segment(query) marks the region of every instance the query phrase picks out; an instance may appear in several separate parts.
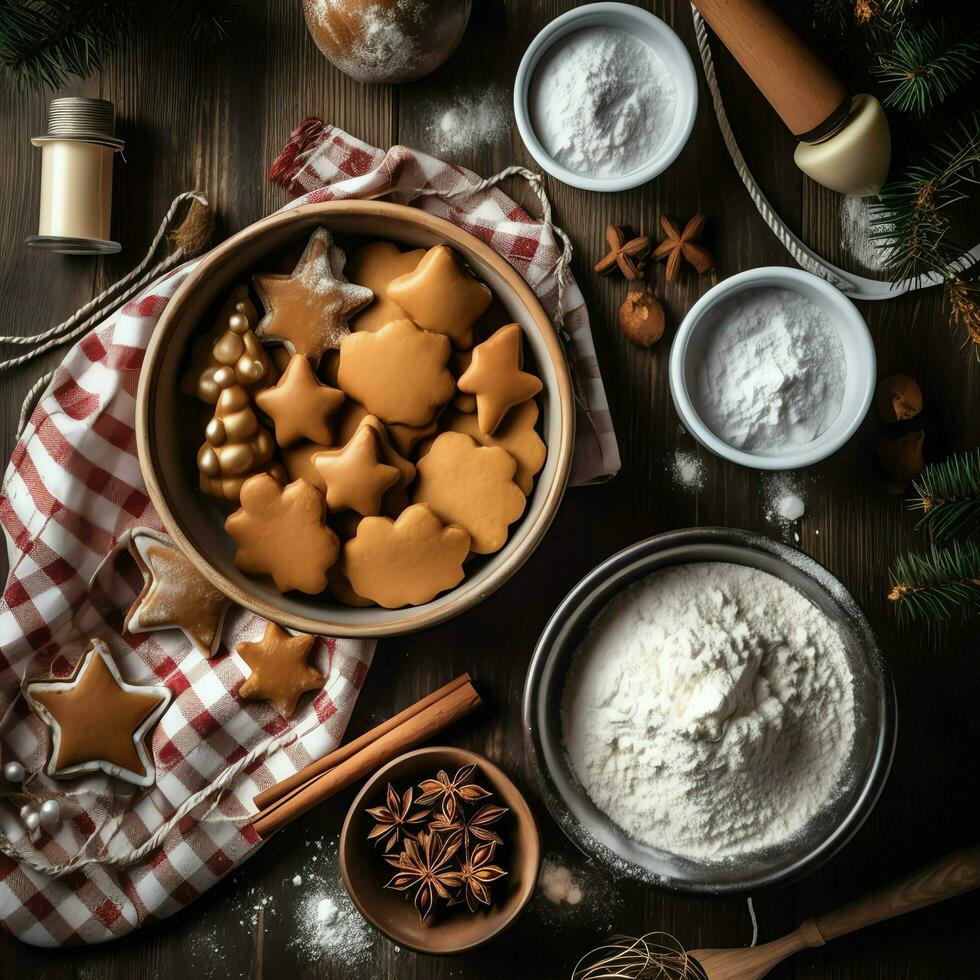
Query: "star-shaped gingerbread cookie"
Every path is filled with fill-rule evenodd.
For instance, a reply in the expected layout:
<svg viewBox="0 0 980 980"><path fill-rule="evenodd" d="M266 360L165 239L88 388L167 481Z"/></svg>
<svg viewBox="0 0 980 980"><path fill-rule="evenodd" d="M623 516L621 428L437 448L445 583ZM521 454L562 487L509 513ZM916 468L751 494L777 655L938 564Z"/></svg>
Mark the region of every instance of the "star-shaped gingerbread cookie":
<svg viewBox="0 0 980 980"><path fill-rule="evenodd" d="M247 479L241 489L241 506L225 520L225 529L238 546L235 556L236 565L247 574L270 575L281 593L296 590L310 594L322 592L327 586L326 571L336 561L339 551L339 542L335 532L325 523L326 509L323 494L305 479L299 479L285 487L268 474L260 474Z"/></svg>
<svg viewBox="0 0 980 980"><path fill-rule="evenodd" d="M403 511L396 520L380 517L366 517L359 523L355 537L347 543L341 563L341 570L356 595L371 600L387 609L428 602L438 594L458 584L464 577L463 565L470 548L470 535L459 526L445 526L425 504L414 504Z"/></svg>
<svg viewBox="0 0 980 980"><path fill-rule="evenodd" d="M500 328L488 339L474 348L470 365L459 378L457 383L460 391L475 395L479 425L482 431L492 435L509 410L535 396L543 387L540 379L522 370L523 358L523 335L520 325L513 323Z"/></svg>
<svg viewBox="0 0 980 980"><path fill-rule="evenodd" d="M351 439L343 448L319 453L313 459L313 464L325 488L325 496L328 509L333 512L351 509L365 516L379 515L383 494L400 480L400 470L381 461L382 452L377 432L370 425L362 424Z"/></svg>
<svg viewBox="0 0 980 980"><path fill-rule="evenodd" d="M296 353L290 360L284 373L276 385L258 393L255 398L258 406L273 420L277 444L284 447L304 439L327 444L333 444L334 434L331 418L344 401L344 392L323 384L318 380L307 357Z"/></svg>
<svg viewBox="0 0 980 980"><path fill-rule="evenodd" d="M145 740L170 703L171 693L166 686L130 684L124 681L107 645L101 640L91 638L69 678L28 683L25 690L26 700L51 729L51 755L45 771L51 777L66 778L89 772L100 771L141 787L151 786L156 778Z"/></svg>
<svg viewBox="0 0 980 980"><path fill-rule="evenodd" d="M232 601L208 581L166 535L148 528L136 528L130 537L129 549L144 577L144 587L126 615L124 627L130 634L165 629L180 629L205 657L212 657L220 644L222 625Z"/></svg>
<svg viewBox="0 0 980 980"><path fill-rule="evenodd" d="M428 250L414 271L391 281L386 290L387 298L403 308L414 322L426 330L449 336L455 347L464 349L472 346L474 324L491 303L492 295L488 287L474 278L446 245L438 245Z"/></svg>
<svg viewBox="0 0 980 980"><path fill-rule="evenodd" d="M406 317L406 312L387 296L387 287L392 280L415 270L426 252L421 249L402 252L395 243L388 241L377 241L368 243L355 251L347 262L346 275L350 281L371 289L374 294L374 301L352 319L351 326L356 331L375 331L390 321Z"/></svg>
<svg viewBox="0 0 980 980"><path fill-rule="evenodd" d="M263 341L276 340L283 342L293 353L317 359L328 349L338 347L342 339L349 334L348 318L373 300L371 289L348 282L342 273L331 233L327 229L317 228L293 271L290 275L260 274L253 276L253 283L266 312L256 328L256 335Z"/></svg>
<svg viewBox="0 0 980 980"><path fill-rule="evenodd" d="M272 622L267 622L261 641L248 641L238 644L236 652L252 670L240 689L241 696L249 700L270 700L286 718L291 716L301 695L308 691L321 689L325 682L324 676L308 662L316 641L314 636L302 634L290 635Z"/></svg>

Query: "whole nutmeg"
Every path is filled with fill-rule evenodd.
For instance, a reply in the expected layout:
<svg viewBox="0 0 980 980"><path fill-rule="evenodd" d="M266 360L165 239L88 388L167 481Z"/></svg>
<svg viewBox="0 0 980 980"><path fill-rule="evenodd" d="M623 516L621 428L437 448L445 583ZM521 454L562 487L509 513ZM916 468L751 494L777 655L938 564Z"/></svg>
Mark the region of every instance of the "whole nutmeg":
<svg viewBox="0 0 980 980"><path fill-rule="evenodd" d="M923 406L923 395L917 382L908 375L896 374L885 378L878 384L876 392L876 407L881 420L886 423L908 420L919 414Z"/></svg>
<svg viewBox="0 0 980 980"><path fill-rule="evenodd" d="M621 330L628 339L639 346L648 347L660 339L665 329L665 315L662 305L650 289L646 288L633 290L628 293L619 311L619 319Z"/></svg>
<svg viewBox="0 0 980 980"><path fill-rule="evenodd" d="M905 492L912 481L921 474L924 468L923 446L924 440L924 431L914 431L897 438L885 437L878 442L878 457L886 477L885 488L889 493L899 494Z"/></svg>

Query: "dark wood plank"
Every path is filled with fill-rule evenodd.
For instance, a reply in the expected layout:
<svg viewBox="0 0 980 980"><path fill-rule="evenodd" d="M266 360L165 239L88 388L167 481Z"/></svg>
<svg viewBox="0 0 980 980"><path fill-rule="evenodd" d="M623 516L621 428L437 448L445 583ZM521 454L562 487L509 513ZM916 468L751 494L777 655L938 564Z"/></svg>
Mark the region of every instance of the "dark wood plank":
<svg viewBox="0 0 980 980"><path fill-rule="evenodd" d="M606 486L570 490L552 530L532 561L499 592L465 617L422 635L382 642L350 727L360 732L464 669L475 673L489 709L445 739L486 753L529 784L521 743L520 701L526 664L551 608L597 560L646 535L685 525L727 524L779 535L765 520L764 478L710 457L681 429L671 406L665 372L672 331L697 297L716 280L751 266L791 263L751 205L729 162L703 88L695 134L677 163L659 179L631 193L595 196L550 183L557 219L576 241L575 273L586 296L623 456L623 473ZM0 163L7 178L0 211L7 234L0 242L0 289L11 332L48 327L137 261L174 194L199 186L220 209L220 234L233 232L283 203L285 195L263 178L266 167L299 119L314 113L375 144L434 147L433 122L450 103L494 83L508 93L521 53L540 27L574 4L568 0L475 0L472 24L457 56L430 78L396 89L357 85L331 68L307 36L297 0L251 0L233 40L209 50L140 41L110 61L103 76L71 90L105 94L119 105L129 162L117 172L116 222L125 251L107 262L69 260L29 252L19 243L36 218L37 160L26 138L43 129L45 99L0 87ZM572 866L587 884L582 906L557 909L538 895L519 924L486 952L444 961L413 956L372 935L359 965L302 947L303 897L311 879L336 876L335 843L351 792L319 808L264 848L252 861L176 917L105 948L51 953L0 941L0 975L93 977L310 975L413 978L566 975L577 957L610 933L666 929L691 946L745 944L751 932L744 902L685 900L620 881L577 855L538 807L547 855ZM843 855L793 889L756 897L762 940L975 836L977 630L959 627L933 634L899 625L886 607L887 567L897 550L922 539L899 499L885 496L872 475L876 422L869 420L846 449L807 473L807 512L798 546L834 571L867 611L895 674L902 716L894 773L872 818ZM880 372L915 372L927 394L930 453L978 444L977 363L962 352L933 292L863 309L876 339ZM609 220L653 232L661 211L683 219L700 207L709 215L707 234L718 272L664 286L661 269L652 274L670 316L667 337L651 351L639 351L620 336L615 317L626 287L589 272ZM802 955L773 975L835 978L960 977L975 971L976 895ZM785 218L809 242L832 258L840 258L836 197L805 181L789 162L791 141L730 60L718 54L719 76L751 166ZM486 175L514 161L533 166L514 128L505 138L456 153L458 162ZM0 379L3 445L10 448L20 398L37 373L32 368ZM674 486L669 463L676 449L698 452L707 477L700 492ZM693 33L686 2L643 3L673 24L693 52ZM533 209L532 199L516 186L508 190ZM264 897L262 929L252 922Z"/></svg>

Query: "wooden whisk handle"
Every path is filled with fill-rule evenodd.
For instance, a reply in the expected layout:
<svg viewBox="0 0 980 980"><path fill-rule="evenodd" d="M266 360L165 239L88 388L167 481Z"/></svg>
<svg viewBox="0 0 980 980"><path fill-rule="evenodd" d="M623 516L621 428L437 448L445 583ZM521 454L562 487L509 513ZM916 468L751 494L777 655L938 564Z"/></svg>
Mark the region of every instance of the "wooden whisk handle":
<svg viewBox="0 0 980 980"><path fill-rule="evenodd" d="M980 847L971 847L948 855L873 892L815 920L816 925L822 938L827 941L896 916L951 898L980 887Z"/></svg>

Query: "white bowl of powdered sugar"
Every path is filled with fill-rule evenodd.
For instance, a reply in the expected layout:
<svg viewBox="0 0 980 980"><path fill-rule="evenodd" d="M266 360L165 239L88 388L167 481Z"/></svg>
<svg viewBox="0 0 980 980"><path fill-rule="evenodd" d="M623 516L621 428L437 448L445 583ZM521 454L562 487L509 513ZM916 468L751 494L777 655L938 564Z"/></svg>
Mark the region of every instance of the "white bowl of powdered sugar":
<svg viewBox="0 0 980 980"><path fill-rule="evenodd" d="M671 348L669 377L672 399L683 424L706 448L736 463L757 469L785 470L808 466L830 456L849 440L868 413L875 388L876 367L874 346L865 321L852 303L830 284L803 270L767 266L731 276L705 293L683 320Z"/></svg>
<svg viewBox="0 0 980 980"><path fill-rule="evenodd" d="M689 54L677 35L659 18L637 7L619 3L595 3L581 6L553 20L536 36L523 57L515 80L514 105L517 124L527 149L543 169L566 184L593 191L621 191L649 181L668 167L682 150L692 130L697 110L697 80Z"/></svg>
<svg viewBox="0 0 980 980"><path fill-rule="evenodd" d="M525 691L524 710L528 747L540 775L538 788L557 822L575 843L622 873L691 893L743 893L792 881L831 857L856 833L881 791L894 750L895 708L892 686L868 623L838 581L800 552L751 533L719 527L670 532L641 542L607 560L580 582L552 617L534 654Z"/></svg>

